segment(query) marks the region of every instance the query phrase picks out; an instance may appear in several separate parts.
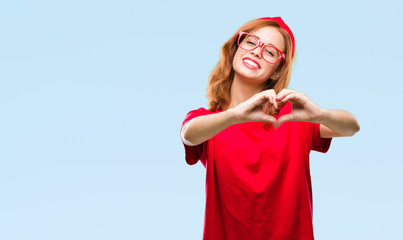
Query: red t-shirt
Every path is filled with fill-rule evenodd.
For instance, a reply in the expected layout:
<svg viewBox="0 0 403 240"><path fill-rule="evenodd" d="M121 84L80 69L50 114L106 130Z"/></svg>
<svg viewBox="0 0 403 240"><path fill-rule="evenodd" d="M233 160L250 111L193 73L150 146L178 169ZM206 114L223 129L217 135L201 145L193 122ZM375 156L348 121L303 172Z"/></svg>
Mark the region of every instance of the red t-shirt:
<svg viewBox="0 0 403 240"><path fill-rule="evenodd" d="M319 124L304 122L287 122L275 129L270 125L266 128L262 122L249 122L230 126L222 131L214 137L199 145L192 147L185 145L186 162L191 165L196 164L200 160L206 169L206 203L203 240L314 240L312 220L312 192L309 162L309 154L311 150L326 152L330 146L331 138L320 138ZM197 116L217 113L201 108L188 113L182 125ZM289 102L280 111L279 116L290 112L292 107Z"/></svg>

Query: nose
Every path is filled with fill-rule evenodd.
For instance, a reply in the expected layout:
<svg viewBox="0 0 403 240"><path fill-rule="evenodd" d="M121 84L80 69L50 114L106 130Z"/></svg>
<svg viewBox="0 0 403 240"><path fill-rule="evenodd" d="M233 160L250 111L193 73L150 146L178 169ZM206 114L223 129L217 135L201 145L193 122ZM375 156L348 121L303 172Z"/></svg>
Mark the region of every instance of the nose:
<svg viewBox="0 0 403 240"><path fill-rule="evenodd" d="M251 53L252 54L259 58L260 58L260 54L261 50L260 46L250 51Z"/></svg>
<svg viewBox="0 0 403 240"><path fill-rule="evenodd" d="M254 49L250 51L251 53L252 54L260 58L262 56L260 56L261 54L263 43L259 43L259 45Z"/></svg>

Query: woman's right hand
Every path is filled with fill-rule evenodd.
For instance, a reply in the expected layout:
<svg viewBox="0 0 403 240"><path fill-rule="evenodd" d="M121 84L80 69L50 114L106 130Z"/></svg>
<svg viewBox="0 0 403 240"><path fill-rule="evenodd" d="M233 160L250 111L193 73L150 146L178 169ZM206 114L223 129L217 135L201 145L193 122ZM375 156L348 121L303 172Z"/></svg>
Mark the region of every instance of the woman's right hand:
<svg viewBox="0 0 403 240"><path fill-rule="evenodd" d="M256 94L247 100L241 103L234 108L233 108L238 123L249 122L267 122L272 124L277 129L277 121L275 117L269 114L269 113L274 111L272 109L279 109L276 100L276 94L274 90L270 89L271 90L266 90ZM267 108L271 110L269 112Z"/></svg>
<svg viewBox="0 0 403 240"><path fill-rule="evenodd" d="M200 144L216 135L231 125L246 122L264 122L271 123L276 128L278 127L276 118L272 116L276 113L279 106L276 100L276 94L274 90L267 90L256 94L247 100L228 110L213 114L209 114L197 117L190 120L183 129L182 135L184 140L194 146Z"/></svg>

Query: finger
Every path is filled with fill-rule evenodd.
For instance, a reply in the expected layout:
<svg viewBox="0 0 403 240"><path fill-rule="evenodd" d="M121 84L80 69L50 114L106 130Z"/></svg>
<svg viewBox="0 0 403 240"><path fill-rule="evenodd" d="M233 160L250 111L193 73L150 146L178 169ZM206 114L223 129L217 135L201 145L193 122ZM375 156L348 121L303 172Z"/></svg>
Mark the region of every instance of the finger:
<svg viewBox="0 0 403 240"><path fill-rule="evenodd" d="M272 124L274 128L277 128L278 126L277 119L274 117L270 115L265 115L261 118L263 118L262 120L265 122Z"/></svg>
<svg viewBox="0 0 403 240"><path fill-rule="evenodd" d="M281 109L286 103L287 102L279 101L277 104L278 108L277 106L277 109Z"/></svg>
<svg viewBox="0 0 403 240"><path fill-rule="evenodd" d="M284 97L281 101L282 102L291 101L289 100L294 100L296 97L295 93L291 93L285 96Z"/></svg>
<svg viewBox="0 0 403 240"><path fill-rule="evenodd" d="M273 105L277 107L277 102L274 95L270 92L265 92L267 91L260 93L258 97L259 99L259 103L255 106L257 106L265 102L266 101L268 101L268 107L270 107L270 105Z"/></svg>
<svg viewBox="0 0 403 240"><path fill-rule="evenodd" d="M283 89L278 95L277 93L276 99L279 101L288 95L295 92L294 90L288 89Z"/></svg>
<svg viewBox="0 0 403 240"><path fill-rule="evenodd" d="M257 96L252 97L251 105L251 109L252 109L260 105L265 102L266 99L265 96L259 95L255 95Z"/></svg>
<svg viewBox="0 0 403 240"><path fill-rule="evenodd" d="M288 95L283 99L282 98L282 102L286 102L289 101L293 102L297 102L301 104L305 103L305 102L302 95L297 93L292 93Z"/></svg>
<svg viewBox="0 0 403 240"><path fill-rule="evenodd" d="M277 102L275 98L275 96L271 95L269 95L269 100L271 104L275 106L276 109L277 107Z"/></svg>
<svg viewBox="0 0 403 240"><path fill-rule="evenodd" d="M277 122L278 126L280 126L284 123L289 121L293 121L295 120L293 115L291 114L287 114L285 115L284 115L279 118L278 118Z"/></svg>
<svg viewBox="0 0 403 240"><path fill-rule="evenodd" d="M275 91L272 89L267 90L263 91L257 94L262 95L263 95L267 98L270 98L268 97L275 99L276 95Z"/></svg>

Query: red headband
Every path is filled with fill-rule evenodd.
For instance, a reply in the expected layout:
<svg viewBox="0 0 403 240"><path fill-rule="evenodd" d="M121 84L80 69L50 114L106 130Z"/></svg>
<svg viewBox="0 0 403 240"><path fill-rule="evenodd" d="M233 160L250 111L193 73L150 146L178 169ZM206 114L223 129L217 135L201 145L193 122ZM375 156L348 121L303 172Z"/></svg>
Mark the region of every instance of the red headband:
<svg viewBox="0 0 403 240"><path fill-rule="evenodd" d="M292 53L292 58L294 57L295 47L295 41L294 36L291 30L285 23L282 19L281 17L264 17L257 20L268 20L277 22L280 26L281 28L285 29L288 33L291 39L293 48Z"/></svg>

